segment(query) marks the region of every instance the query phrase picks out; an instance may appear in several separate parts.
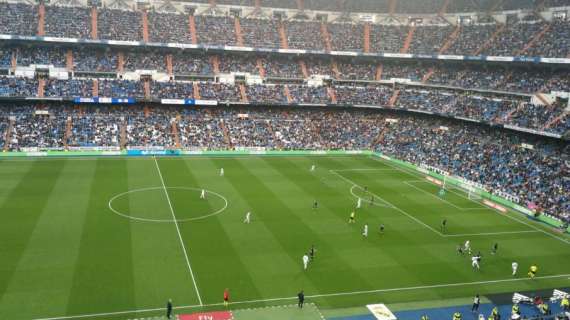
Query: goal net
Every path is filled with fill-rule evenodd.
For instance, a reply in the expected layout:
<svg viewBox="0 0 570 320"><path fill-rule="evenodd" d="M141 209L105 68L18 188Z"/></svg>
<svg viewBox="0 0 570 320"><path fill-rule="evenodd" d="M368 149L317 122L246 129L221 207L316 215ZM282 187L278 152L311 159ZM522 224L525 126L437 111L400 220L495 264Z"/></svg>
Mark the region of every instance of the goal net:
<svg viewBox="0 0 570 320"><path fill-rule="evenodd" d="M447 190L452 191L460 192L466 194L468 199L473 200L481 200L482 198L480 189L472 185L460 182L454 183L449 183L446 178L444 178L443 185L443 189Z"/></svg>

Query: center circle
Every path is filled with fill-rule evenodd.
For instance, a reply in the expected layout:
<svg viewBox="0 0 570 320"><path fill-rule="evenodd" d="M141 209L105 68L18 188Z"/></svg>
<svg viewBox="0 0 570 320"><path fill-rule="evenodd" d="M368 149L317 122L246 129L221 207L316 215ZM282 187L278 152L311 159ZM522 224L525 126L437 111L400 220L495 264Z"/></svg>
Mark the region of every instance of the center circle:
<svg viewBox="0 0 570 320"><path fill-rule="evenodd" d="M175 222L182 222L200 220L220 214L228 208L228 201L225 197L218 193L205 189L190 187L149 187L130 190L116 195L111 198L108 203L109 209L114 213L125 218L139 221L164 223ZM175 213L176 219L173 218L172 210ZM165 191L168 191L168 199L166 196ZM201 197L203 191L204 193L204 198Z"/></svg>

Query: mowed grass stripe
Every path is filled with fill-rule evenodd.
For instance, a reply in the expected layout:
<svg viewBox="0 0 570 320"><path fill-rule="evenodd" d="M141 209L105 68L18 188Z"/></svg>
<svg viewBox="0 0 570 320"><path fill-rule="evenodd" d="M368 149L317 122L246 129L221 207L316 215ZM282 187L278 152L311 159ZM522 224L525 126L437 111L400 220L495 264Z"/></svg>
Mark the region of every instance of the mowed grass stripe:
<svg viewBox="0 0 570 320"><path fill-rule="evenodd" d="M14 198L9 198L14 188L16 188L22 179L33 166L33 161L20 162L16 163L12 163L4 161L0 161L0 206L3 206L6 201L15 201Z"/></svg>
<svg viewBox="0 0 570 320"><path fill-rule="evenodd" d="M217 216L213 216L202 220L180 223L179 225L197 280L197 284L206 304L222 301L222 294L225 288L230 288L231 299L246 298L260 298L261 295L257 289L247 267L242 262L239 249L231 238L231 234L242 231L234 225L223 225L222 221L227 217L227 211ZM218 210L221 202L210 202L215 196L208 193L206 200L198 200L201 187L215 192L220 192L219 188L212 185L211 181L215 179L224 179L217 176L217 170L208 168L209 161L187 161L178 159L170 161L160 161L164 179L169 186L187 186L199 189L193 191L171 193L171 198L174 210L178 217L186 217L193 209L193 205L196 201L205 202L206 212L196 213L201 215ZM204 230L209 230L205 235ZM207 245L203 245L206 241Z"/></svg>
<svg viewBox="0 0 570 320"><path fill-rule="evenodd" d="M291 291L291 287L314 290L309 284L302 283L303 279L298 276L299 260L293 260L275 237L273 233L265 224L264 213L276 213L271 206L264 206L262 211L256 208L252 208L249 202L264 198L264 194L258 194L255 199L245 199L236 188L245 188L246 184L234 186L228 178L238 174L233 164L236 160L216 161L202 161L197 163L188 159L187 164L201 185L209 189L220 193L227 197L230 204L226 212L216 216L233 248L237 251L240 261L252 282L250 285L255 287L257 296L249 296L239 290L232 291L233 300L255 300L280 296ZM234 289L239 287L242 283L241 276L230 267L226 269L230 283L235 284ZM252 211L252 223L245 225L243 220L247 211ZM226 177L219 177L218 171L221 165L226 169ZM198 220L190 225L203 225ZM219 300L219 291L215 297Z"/></svg>
<svg viewBox="0 0 570 320"><path fill-rule="evenodd" d="M524 225L513 224L508 218L502 217L491 210L463 211L457 209L450 205L444 204L433 205L436 199L414 188L403 183L404 177L403 173L397 172L384 172L380 174L365 174L361 172L341 172L343 176L361 185L363 180L369 182L369 187L371 191L382 195L386 200L435 229L439 230L442 219L447 219L448 233L459 234L466 233L500 232L532 230Z"/></svg>
<svg viewBox="0 0 570 320"><path fill-rule="evenodd" d="M279 296L288 296L296 294L299 290L304 289L308 292L323 288L317 283L324 280L314 279L320 276L314 272L310 275L310 271L303 271L302 262L302 257L308 250L317 237L303 222L298 216L299 212L293 212L284 202L282 198L286 196L283 189L277 187L272 189L258 176L259 171L252 159L245 160L241 159L231 163L231 169L227 169L226 179L232 184L237 192L248 204L259 220L263 221L264 225L272 234L272 238L279 242L283 253L289 256L287 264L274 264L273 268L275 274L280 275L275 283L268 283L264 285L279 285L281 291ZM219 166L228 165L225 161L216 159L214 162ZM311 203L306 203L308 210L310 210ZM245 165L242 161L248 161ZM320 249L326 251L325 247Z"/></svg>
<svg viewBox="0 0 570 320"><path fill-rule="evenodd" d="M321 293L331 292L330 279L341 276L350 278L350 282L340 281L335 282L336 290L347 290L357 288L370 288L370 282L362 277L360 272L354 268L343 256L339 255L338 248L328 239L337 237L340 229L340 234L353 234L352 241L358 242L363 240L359 234L359 230L353 230L344 220L333 214L324 204L338 198L334 191L330 194L324 189L320 190L322 200L317 211L311 208L314 197L291 180L284 165L289 160L285 159L273 159L257 158L249 160L240 161L245 168L246 164L251 168L255 168L255 178L269 190L275 198L280 208L276 207L276 212L290 212L287 216L299 235L299 239L305 242L305 252L313 243L317 247L318 253L314 262L306 274ZM272 225L275 229L274 233L283 233L278 225ZM300 258L304 252L300 250L298 254ZM269 164L275 160L276 167ZM302 173L309 174L306 168ZM290 254L294 255L294 251L290 250ZM289 237L285 233L284 238Z"/></svg>
<svg viewBox="0 0 570 320"><path fill-rule="evenodd" d="M76 262L79 252L79 242L90 197L91 186L96 162L83 163L66 160L60 174L57 178L50 197L46 203L35 227L27 247L20 260L4 297L3 304L14 308L13 313L26 318L31 318L48 314L65 314ZM20 305L22 301L35 307L20 309Z"/></svg>
<svg viewBox="0 0 570 320"><path fill-rule="evenodd" d="M0 209L0 213L2 221L0 224L0 242L4 244L0 248L0 293L2 309L6 310L3 302L6 291L21 258L28 245L32 233L43 210L51 195L51 192L64 165L64 161L52 163L38 161L33 163L31 168L21 178L17 185L10 193L6 199L19 199L12 201L5 201ZM0 318L7 318L11 314L0 314Z"/></svg>
<svg viewBox="0 0 570 320"><path fill-rule="evenodd" d="M192 284L185 257L174 222L163 223L131 221L131 242L133 265L132 271L134 282L135 301L138 308L151 308L165 304L169 298L181 304L198 304L198 299L194 288ZM129 190L155 186L161 187L149 193L145 193L143 198L138 196L130 198L129 207L132 213L142 212L143 208L147 212L155 212L154 218L172 220L172 215L154 159L148 157L147 161L129 161L128 166L128 182Z"/></svg>
<svg viewBox="0 0 570 320"><path fill-rule="evenodd" d="M124 191L127 187L128 175L128 161L108 161L100 158L96 163L96 169L91 189L90 200L81 238L79 255L73 277L73 285L70 291L66 315L76 315L137 308L134 298L133 264L131 250L131 222L108 212L107 201L113 194Z"/></svg>
<svg viewBox="0 0 570 320"><path fill-rule="evenodd" d="M450 279L460 281L470 270L462 265L448 263L449 253L453 254L454 247L436 234L392 208L370 206L372 215L364 218L373 228L373 234L377 234L377 226L381 223L386 225L385 233L381 237L371 238L378 249L391 257L397 264L397 270L382 270L376 275L376 279L381 279L382 286L411 286L420 284L425 285L444 282ZM444 244L448 250L447 254L441 255L439 250L429 250L440 245ZM332 160L337 163L336 167L342 167L342 161ZM393 276L406 272L411 276ZM373 166L374 162L366 161ZM413 254L419 250L420 254ZM441 270L442 264L446 268ZM383 196L381 192L376 195ZM418 226L424 229L418 230Z"/></svg>
<svg viewBox="0 0 570 320"><path fill-rule="evenodd" d="M411 233L405 229L412 226L397 216L393 216L402 222L403 227L392 220L393 228L389 226L390 234L379 234L379 224L385 222L378 217L390 209L374 207L366 207L356 210L356 199L346 199L346 187L338 190L321 185L319 177L308 173L296 165L294 161L285 160L277 162L267 162L286 176L288 180L298 186L302 193L316 197L323 193L330 195L321 201L324 211L319 210L317 220L307 225L314 225L318 228L322 222L319 215L333 216L337 218L324 225L325 229L337 224L344 230L344 234L324 234L324 239L336 253L336 257L355 271L363 282L359 284L354 278L350 279L348 287L343 288L343 291L354 290L363 290L393 285L394 281L384 275L389 274L392 279L399 279L398 285L416 285L421 282L416 273L403 265L411 262L411 267L432 260L425 257L411 261L402 261L410 258L400 254L420 245L420 241L411 238ZM351 210L357 211L357 224L348 224L348 214ZM364 223L369 225L369 236L365 240L361 234ZM348 205L348 210L334 210L342 204ZM333 199L342 199L339 204ZM392 252L385 247L393 248ZM334 278L334 274L329 276Z"/></svg>

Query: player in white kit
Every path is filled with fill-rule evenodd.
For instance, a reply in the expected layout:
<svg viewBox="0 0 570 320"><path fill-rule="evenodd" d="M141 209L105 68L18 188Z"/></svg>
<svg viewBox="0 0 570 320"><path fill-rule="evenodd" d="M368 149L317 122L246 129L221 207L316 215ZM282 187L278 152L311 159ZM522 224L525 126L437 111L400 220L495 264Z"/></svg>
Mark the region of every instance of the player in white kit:
<svg viewBox="0 0 570 320"><path fill-rule="evenodd" d="M470 259L472 259L472 266L473 268L477 268L478 271L480 269L479 260L480 262L480 257L478 256L474 256Z"/></svg>
<svg viewBox="0 0 570 320"><path fill-rule="evenodd" d="M464 252L465 252L470 255L471 253L470 241L468 240L467 240L464 245Z"/></svg>
<svg viewBox="0 0 570 320"><path fill-rule="evenodd" d="M205 191L203 188L201 191L200 199L205 199L206 197Z"/></svg>
<svg viewBox="0 0 570 320"><path fill-rule="evenodd" d="M363 228L363 233L361 234L365 237L369 236L368 235L368 224L365 224Z"/></svg>
<svg viewBox="0 0 570 320"><path fill-rule="evenodd" d="M221 168L220 171L220 176L224 176L224 168Z"/></svg>
<svg viewBox="0 0 570 320"><path fill-rule="evenodd" d="M243 222L249 224L250 222L251 212L247 212L245 218Z"/></svg>
<svg viewBox="0 0 570 320"><path fill-rule="evenodd" d="M305 270L307 270L309 262L309 257L306 253L305 256L304 254L302 258L304 269Z"/></svg>
<svg viewBox="0 0 570 320"><path fill-rule="evenodd" d="M513 262L512 265L512 276L515 276L517 272L518 267L518 263L517 262Z"/></svg>
<svg viewBox="0 0 570 320"><path fill-rule="evenodd" d="M310 170L311 172L315 171L316 167L315 165L312 165Z"/></svg>
<svg viewBox="0 0 570 320"><path fill-rule="evenodd" d="M361 208L361 204L362 200L361 198L358 198L357 203L357 209L360 209Z"/></svg>

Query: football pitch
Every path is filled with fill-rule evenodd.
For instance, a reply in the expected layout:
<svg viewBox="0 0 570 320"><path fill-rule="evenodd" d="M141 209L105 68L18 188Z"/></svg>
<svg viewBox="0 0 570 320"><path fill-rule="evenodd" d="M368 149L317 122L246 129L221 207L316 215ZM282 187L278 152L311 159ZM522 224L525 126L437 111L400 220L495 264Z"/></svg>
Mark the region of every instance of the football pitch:
<svg viewBox="0 0 570 320"><path fill-rule="evenodd" d="M224 310L222 295L225 288L230 288L231 309L293 304L300 289L304 291L308 301L323 309L361 306L370 303L389 303L450 299L478 294L503 293L570 286L570 237L557 233L514 212L502 214L468 198L466 194L450 190L443 197L438 196L438 187L419 175L377 158L362 156L337 156L245 157L91 158L0 160L0 319L122 319L160 315L167 300L172 298L178 314L204 310ZM473 270L470 257L457 254L456 246L470 240L474 252L482 252L481 271ZM303 271L302 257L313 244L316 249L315 259ZM529 280L526 274L531 264L538 264L539 270L537 279ZM511 276L511 264L515 260L519 265L518 275ZM347 223L352 210L356 210L356 224ZM500 246L497 255L490 254L494 242ZM361 235L364 224L369 226L368 238ZM243 223L247 211L251 213L251 224ZM363 199L361 208L355 209L358 197ZM444 218L447 222L447 230L440 230ZM206 190L206 199L200 199L201 190Z"/></svg>

